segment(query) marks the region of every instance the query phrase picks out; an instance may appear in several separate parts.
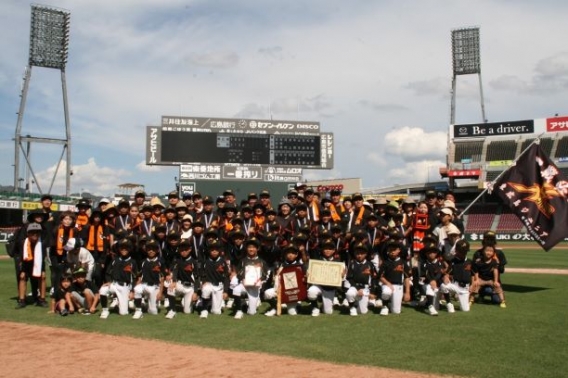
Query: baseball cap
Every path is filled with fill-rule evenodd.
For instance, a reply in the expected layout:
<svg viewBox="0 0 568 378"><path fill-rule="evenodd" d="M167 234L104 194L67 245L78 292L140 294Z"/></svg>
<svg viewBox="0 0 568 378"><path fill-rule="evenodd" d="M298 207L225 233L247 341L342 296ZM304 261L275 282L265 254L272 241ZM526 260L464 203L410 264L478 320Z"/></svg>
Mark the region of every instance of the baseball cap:
<svg viewBox="0 0 568 378"><path fill-rule="evenodd" d="M146 194L144 190L139 190L135 192L135 197L134 195L135 199L137 197L144 197L145 199L146 195Z"/></svg>
<svg viewBox="0 0 568 378"><path fill-rule="evenodd" d="M457 241L455 246L456 252L461 253L467 253L470 249L470 244L466 241L467 240L461 239Z"/></svg>
<svg viewBox="0 0 568 378"><path fill-rule="evenodd" d="M174 190L174 191L169 192L168 197L168 199L173 198L179 198L179 196L178 192Z"/></svg>
<svg viewBox="0 0 568 378"><path fill-rule="evenodd" d="M355 193L352 195L352 199L353 201L362 200L364 199L363 195L360 193Z"/></svg>
<svg viewBox="0 0 568 378"><path fill-rule="evenodd" d="M26 230L28 233L31 232L35 232L39 231L40 232L42 231L42 227L40 224L36 223L32 223L28 225Z"/></svg>
<svg viewBox="0 0 568 378"><path fill-rule="evenodd" d="M449 208L443 208L438 212L446 215L453 215L453 211Z"/></svg>
<svg viewBox="0 0 568 378"><path fill-rule="evenodd" d="M261 191L259 195L261 197L268 197L269 199L270 195L270 192L267 190L265 189Z"/></svg>
<svg viewBox="0 0 568 378"><path fill-rule="evenodd" d="M330 191L330 195L334 196L335 195L341 195L341 190L337 189L333 189Z"/></svg>
<svg viewBox="0 0 568 378"><path fill-rule="evenodd" d="M70 251L81 247L81 244L80 239L70 238L67 242L63 248L66 251Z"/></svg>
<svg viewBox="0 0 568 378"><path fill-rule="evenodd" d="M436 192L432 190L428 190L427 192L426 190L425 197L428 198L435 198L436 196Z"/></svg>
<svg viewBox="0 0 568 378"><path fill-rule="evenodd" d="M86 276L87 274L86 270L82 267L80 267L74 271L73 274L75 276Z"/></svg>

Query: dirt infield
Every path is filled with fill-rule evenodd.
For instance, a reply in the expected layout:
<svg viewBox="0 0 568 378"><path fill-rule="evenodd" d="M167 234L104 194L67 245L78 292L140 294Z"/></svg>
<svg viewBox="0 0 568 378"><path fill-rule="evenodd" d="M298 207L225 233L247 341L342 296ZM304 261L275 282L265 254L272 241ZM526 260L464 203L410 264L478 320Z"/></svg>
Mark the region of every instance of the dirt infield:
<svg viewBox="0 0 568 378"><path fill-rule="evenodd" d="M411 378L440 376L380 368L337 364L250 352L235 352L175 344L158 341L80 332L71 330L0 321L0 336L4 343L4 349L0 356L1 370L11 377L30 377L34 376L55 377L75 376L90 377L100 377L119 376L123 378L132 377L157 376L163 378L196 376L219 377L346 377Z"/></svg>
<svg viewBox="0 0 568 378"><path fill-rule="evenodd" d="M539 274L545 274L564 275L568 275L568 269L554 269L534 268L507 268L504 270L508 273L516 273Z"/></svg>

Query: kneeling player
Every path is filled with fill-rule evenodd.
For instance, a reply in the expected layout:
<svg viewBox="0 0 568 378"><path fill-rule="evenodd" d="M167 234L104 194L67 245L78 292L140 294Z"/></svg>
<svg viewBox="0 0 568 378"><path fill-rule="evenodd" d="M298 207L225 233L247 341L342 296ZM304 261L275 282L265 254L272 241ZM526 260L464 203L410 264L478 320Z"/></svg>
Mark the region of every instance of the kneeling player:
<svg viewBox="0 0 568 378"><path fill-rule="evenodd" d="M239 283L233 290L233 295L235 298L235 304L236 310L235 315L235 319L242 319L244 314L242 310L242 295L246 293L248 304L247 314L251 315L255 315L260 302L260 291L262 286L267 280L269 272L267 263L262 259L258 257L258 253L260 246L259 242L255 237L245 241L246 255L239 263L236 269Z"/></svg>
<svg viewBox="0 0 568 378"><path fill-rule="evenodd" d="M158 315L157 303L161 298L163 290L165 270L164 262L158 256L159 244L154 240L149 240L146 244L146 250L147 258L142 262L141 269L141 275L136 286L134 288L134 301L136 309L132 319L139 319L143 317L141 305L143 296L147 296L148 309L148 313L154 315Z"/></svg>
<svg viewBox="0 0 568 378"><path fill-rule="evenodd" d="M367 260L368 248L365 243L358 243L354 248L354 260L350 261L347 271L346 279L343 285L347 288L346 297L350 307L350 316L356 316L359 314L366 314L368 310L369 297L370 293L376 285L377 275L374 264Z"/></svg>
<svg viewBox="0 0 568 378"><path fill-rule="evenodd" d="M280 271L283 268L301 266L299 267L306 268L299 256L299 251L295 245L291 244L283 249L284 260L279 268ZM268 302L270 306L269 310L264 314L267 316L273 316L276 314L277 296L279 281L278 282L279 272L276 276L274 287L266 289L264 293L264 297ZM297 303L289 303L287 306L287 313L292 316L297 315Z"/></svg>
<svg viewBox="0 0 568 378"><path fill-rule="evenodd" d="M107 271L107 283L104 284L99 291L101 300L102 311L100 317L102 319L107 319L110 313L108 306L108 295L112 293L116 295L118 302L119 315L128 315L128 304L133 283L137 274L137 269L136 262L130 256L133 246L129 239L124 239L119 242L118 247L119 255L112 261L111 265Z"/></svg>
<svg viewBox="0 0 568 378"><path fill-rule="evenodd" d="M222 310L223 301L228 298L229 280L229 269L224 258L220 256L221 252L221 245L217 240L208 245L208 256L204 261L201 270L200 279L202 283L201 288L201 296L203 303L203 309L200 314L200 318L207 318L209 313L208 309L211 308L211 314L220 315Z"/></svg>
<svg viewBox="0 0 568 378"><path fill-rule="evenodd" d="M192 242L188 239L183 239L179 246L179 257L175 259L171 271L171 282L168 282L168 288L167 293L169 301L169 308L165 318L172 319L176 316L175 305L176 303L175 298L180 295L183 299L183 313L190 314L192 310L192 304L194 297L196 281L197 261L192 255Z"/></svg>
<svg viewBox="0 0 568 378"><path fill-rule="evenodd" d="M392 312L398 315L401 311L403 296L405 301L410 300L410 282L409 278L411 273L408 263L400 258L400 254L402 246L400 243L392 241L387 243L387 257L383 262L379 270L379 279L381 286L381 297L383 302L383 306L379 314L385 316Z"/></svg>
<svg viewBox="0 0 568 378"><path fill-rule="evenodd" d="M312 316L320 316L320 311L317 300L320 295L322 299L322 306L324 314L333 314L333 301L337 287L318 285L313 285L308 288L307 295L311 305L312 311ZM334 262L341 262L336 254L335 243L330 239L323 241L319 260ZM343 271L342 276L346 273Z"/></svg>

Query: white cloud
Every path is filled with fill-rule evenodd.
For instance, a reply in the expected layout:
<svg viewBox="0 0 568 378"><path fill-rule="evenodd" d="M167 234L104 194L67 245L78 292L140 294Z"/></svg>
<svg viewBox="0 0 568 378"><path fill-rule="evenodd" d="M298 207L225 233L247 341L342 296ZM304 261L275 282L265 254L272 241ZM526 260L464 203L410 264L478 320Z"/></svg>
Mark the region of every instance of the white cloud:
<svg viewBox="0 0 568 378"><path fill-rule="evenodd" d="M447 136L446 132L425 132L422 128L405 126L391 131L386 134L384 138L385 148L386 152L400 157L405 161L410 162L430 158L440 158L446 154Z"/></svg>
<svg viewBox="0 0 568 378"><path fill-rule="evenodd" d="M146 164L146 160L142 160L141 162L136 165L136 169L141 172L158 172L162 171L162 167L154 165L148 165Z"/></svg>
<svg viewBox="0 0 568 378"><path fill-rule="evenodd" d="M388 179L392 184L407 183L434 182L440 181L441 177L439 174L439 168L445 165L441 160L425 160L424 161L414 162L408 162L399 167L390 169L387 172Z"/></svg>
<svg viewBox="0 0 568 378"><path fill-rule="evenodd" d="M86 164L74 164L72 168L71 185L72 185L71 192L82 191L86 191L96 195L109 195L115 193L118 185L126 182L131 175L128 170L108 167L102 167L96 164L95 158L89 158ZM57 166L55 165L35 174L44 193L47 192ZM53 193L65 193L65 178L66 162L62 161L58 171L58 174L55 180L53 189L50 191Z"/></svg>
<svg viewBox="0 0 568 378"><path fill-rule="evenodd" d="M372 162L375 166L380 167L385 167L388 165L388 161L385 155L377 153L378 152L371 152L366 155L368 161Z"/></svg>
<svg viewBox="0 0 568 378"><path fill-rule="evenodd" d="M336 169L329 170L303 170L303 179L309 181L313 181L330 180L334 179L345 178L340 171Z"/></svg>
<svg viewBox="0 0 568 378"><path fill-rule="evenodd" d="M190 54L189 59L190 62L195 65L200 66L212 68L228 68L233 67L237 65L239 61L239 57L236 52L228 51L218 51L216 52L209 52L201 54L194 53Z"/></svg>

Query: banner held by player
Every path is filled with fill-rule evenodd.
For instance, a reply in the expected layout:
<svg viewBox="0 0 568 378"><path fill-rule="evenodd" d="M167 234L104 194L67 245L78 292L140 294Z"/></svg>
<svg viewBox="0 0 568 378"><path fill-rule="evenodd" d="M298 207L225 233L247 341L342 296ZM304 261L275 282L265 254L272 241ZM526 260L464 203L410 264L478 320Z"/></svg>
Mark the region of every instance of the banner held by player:
<svg viewBox="0 0 568 378"><path fill-rule="evenodd" d="M493 189L521 221L531 236L547 252L568 236L568 230L566 226L568 219L568 180L563 176L555 165L543 151L538 143L533 143L519 158L513 166L502 174L493 184Z"/></svg>

